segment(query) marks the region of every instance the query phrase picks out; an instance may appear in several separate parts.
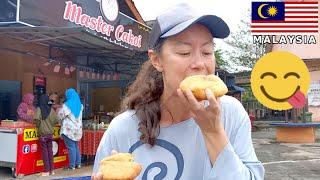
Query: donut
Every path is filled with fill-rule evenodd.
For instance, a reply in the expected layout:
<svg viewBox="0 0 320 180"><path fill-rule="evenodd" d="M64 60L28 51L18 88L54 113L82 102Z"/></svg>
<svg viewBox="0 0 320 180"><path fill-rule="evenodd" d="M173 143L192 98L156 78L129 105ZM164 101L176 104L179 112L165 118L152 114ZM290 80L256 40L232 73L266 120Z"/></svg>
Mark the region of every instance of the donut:
<svg viewBox="0 0 320 180"><path fill-rule="evenodd" d="M216 97L220 97L224 95L228 92L228 88L227 87L224 83L218 76L214 75L195 75L187 77L179 84L181 85L179 86L182 91L187 91L185 90L190 89L197 100L201 101L202 100L207 100L207 95L206 97L205 89L210 89Z"/></svg>
<svg viewBox="0 0 320 180"><path fill-rule="evenodd" d="M132 154L128 153L118 153L111 156L109 156L101 160L99 165L99 171L103 176L103 180L133 180L140 174L142 167L141 165L133 161L134 159Z"/></svg>

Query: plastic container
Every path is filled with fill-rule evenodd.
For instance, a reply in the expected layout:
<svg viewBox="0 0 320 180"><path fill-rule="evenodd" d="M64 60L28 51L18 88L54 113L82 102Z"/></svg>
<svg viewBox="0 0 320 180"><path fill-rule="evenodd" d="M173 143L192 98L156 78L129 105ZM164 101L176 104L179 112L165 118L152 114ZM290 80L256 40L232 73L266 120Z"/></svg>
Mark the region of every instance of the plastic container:
<svg viewBox="0 0 320 180"><path fill-rule="evenodd" d="M30 123L22 121L16 121L4 120L2 121L1 122L1 127L4 128L22 128L26 127L35 126L31 123Z"/></svg>
<svg viewBox="0 0 320 180"><path fill-rule="evenodd" d="M306 112L305 114L305 118L306 122L312 122L312 113L310 112Z"/></svg>

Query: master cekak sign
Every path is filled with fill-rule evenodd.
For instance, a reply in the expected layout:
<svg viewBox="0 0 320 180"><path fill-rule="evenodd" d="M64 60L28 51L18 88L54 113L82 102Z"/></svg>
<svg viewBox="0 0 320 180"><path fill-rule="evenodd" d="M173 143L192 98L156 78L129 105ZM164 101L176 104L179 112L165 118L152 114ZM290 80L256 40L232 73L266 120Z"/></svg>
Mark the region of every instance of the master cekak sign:
<svg viewBox="0 0 320 180"><path fill-rule="evenodd" d="M104 21L102 16L95 17L91 17L91 16L85 13L83 13L83 8L80 6L76 4L71 1L66 1L65 4L65 8L63 18L64 19L70 22L74 23L83 27L86 27L92 30L102 34L108 37L111 37L112 33L114 33L113 35L118 42L123 42L129 45L139 48L141 48L142 41L142 37L139 33L139 35L134 35L132 29L127 29L122 25L121 24L116 26L116 27L112 25L107 23Z"/></svg>

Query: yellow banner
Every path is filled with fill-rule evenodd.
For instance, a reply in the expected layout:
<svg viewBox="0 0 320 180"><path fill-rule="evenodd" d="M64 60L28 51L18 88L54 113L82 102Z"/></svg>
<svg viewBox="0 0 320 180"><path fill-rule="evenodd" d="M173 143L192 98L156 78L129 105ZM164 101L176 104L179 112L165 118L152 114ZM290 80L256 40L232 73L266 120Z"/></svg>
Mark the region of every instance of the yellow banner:
<svg viewBox="0 0 320 180"><path fill-rule="evenodd" d="M24 129L23 138L24 141L29 141L38 140L38 136L36 128L33 128L29 129Z"/></svg>
<svg viewBox="0 0 320 180"><path fill-rule="evenodd" d="M54 163L56 163L66 161L66 155L62 156L54 157L54 161L53 159ZM37 166L43 166L43 160L37 160L36 165Z"/></svg>
<svg viewBox="0 0 320 180"><path fill-rule="evenodd" d="M54 127L54 132L53 137L54 139L58 139L60 136L60 127Z"/></svg>
<svg viewBox="0 0 320 180"><path fill-rule="evenodd" d="M38 136L37 129L35 128L26 128L28 129L24 129L23 136L23 140L26 141L31 141L38 140ZM60 137L60 127L54 127L54 129L53 138L56 139Z"/></svg>

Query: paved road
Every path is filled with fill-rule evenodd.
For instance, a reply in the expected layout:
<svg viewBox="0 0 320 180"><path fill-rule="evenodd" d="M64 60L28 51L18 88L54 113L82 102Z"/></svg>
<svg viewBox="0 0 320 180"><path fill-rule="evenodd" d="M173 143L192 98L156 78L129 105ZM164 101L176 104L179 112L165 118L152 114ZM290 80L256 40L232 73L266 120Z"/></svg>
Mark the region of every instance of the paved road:
<svg viewBox="0 0 320 180"><path fill-rule="evenodd" d="M275 135L275 131L272 129L265 129L260 131L252 133L253 141L258 158L263 162L266 172L265 179L270 180L320 180L320 141L316 143L312 144L294 144L276 143L274 139ZM50 178L55 178L75 176L83 176L90 175L91 173L92 166L86 166L79 170L72 172L66 172L61 169L56 171L56 176ZM0 168L0 179L12 179L10 169L6 168ZM41 178L36 175L31 175L21 178L26 180L43 179L50 179L48 178ZM316 133L320 136L320 130Z"/></svg>
<svg viewBox="0 0 320 180"><path fill-rule="evenodd" d="M275 133L273 129L266 130L257 132L253 132L252 136L257 156L264 164L266 171L265 179L272 180L301 180L299 179L308 180L320 180L320 143L319 141L313 144L296 144L280 143L276 143L274 139ZM317 131L317 135L320 136L320 131Z"/></svg>

